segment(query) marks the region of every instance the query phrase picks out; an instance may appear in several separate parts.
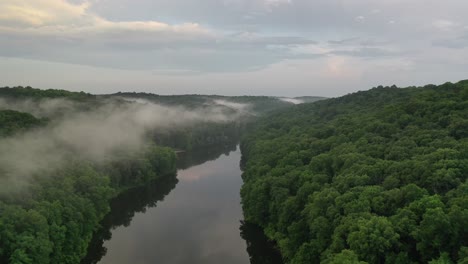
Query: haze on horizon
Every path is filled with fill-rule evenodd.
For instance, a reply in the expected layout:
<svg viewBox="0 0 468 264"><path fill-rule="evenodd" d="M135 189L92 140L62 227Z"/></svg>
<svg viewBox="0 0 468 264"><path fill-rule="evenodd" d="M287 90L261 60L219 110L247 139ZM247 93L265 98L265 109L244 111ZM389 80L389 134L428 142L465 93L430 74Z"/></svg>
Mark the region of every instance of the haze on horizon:
<svg viewBox="0 0 468 264"><path fill-rule="evenodd" d="M429 83L438 84L467 78L468 66L468 1L460 0L314 0L87 0L1 0L0 5L0 86L30 85L34 87L64 89L97 93L111 93L121 91L137 91L164 94L195 94L298 96L302 95L337 96L359 90L366 90L374 86L395 84L399 86L422 85Z"/></svg>

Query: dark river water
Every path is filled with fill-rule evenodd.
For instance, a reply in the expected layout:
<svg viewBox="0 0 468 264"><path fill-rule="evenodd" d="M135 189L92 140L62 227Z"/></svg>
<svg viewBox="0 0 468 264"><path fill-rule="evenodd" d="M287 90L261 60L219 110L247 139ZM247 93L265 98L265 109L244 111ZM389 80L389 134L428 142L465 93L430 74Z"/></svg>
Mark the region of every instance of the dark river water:
<svg viewBox="0 0 468 264"><path fill-rule="evenodd" d="M159 181L124 193L112 201L111 212L102 222L102 229L95 234L89 249L89 253L82 263L120 264L128 263L141 264L157 263L164 264L208 264L212 263L237 264L251 263L258 264L281 263L280 257L271 243L266 240L260 228L242 221L243 217L241 208L239 191L242 184L240 165L240 152L235 145L193 153L181 154L177 176L163 181Z"/></svg>

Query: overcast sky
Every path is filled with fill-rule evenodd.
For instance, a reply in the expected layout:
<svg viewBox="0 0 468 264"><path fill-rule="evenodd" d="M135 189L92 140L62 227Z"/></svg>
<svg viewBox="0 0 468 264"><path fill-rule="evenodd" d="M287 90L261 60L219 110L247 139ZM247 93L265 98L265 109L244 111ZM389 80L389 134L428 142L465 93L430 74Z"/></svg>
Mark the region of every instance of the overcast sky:
<svg viewBox="0 0 468 264"><path fill-rule="evenodd" d="M359 90L366 90L381 84L406 86L468 79L468 1L464 0L88 0L0 0L0 86L27 85L42 88L57 88L98 93L125 91L142 91L163 94L197 93L234 95L253 94L288 96L309 95L336 96Z"/></svg>

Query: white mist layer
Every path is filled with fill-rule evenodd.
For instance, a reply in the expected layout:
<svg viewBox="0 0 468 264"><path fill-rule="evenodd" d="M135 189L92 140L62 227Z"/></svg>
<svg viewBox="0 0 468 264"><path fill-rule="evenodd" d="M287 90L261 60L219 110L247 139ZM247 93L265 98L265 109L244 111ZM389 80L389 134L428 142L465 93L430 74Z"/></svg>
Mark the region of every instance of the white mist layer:
<svg viewBox="0 0 468 264"><path fill-rule="evenodd" d="M295 105L304 103L304 101L299 99L291 98L282 97L278 98L279 100L290 103L295 104Z"/></svg>
<svg viewBox="0 0 468 264"><path fill-rule="evenodd" d="M50 117L61 113L65 113L75 111L78 109L78 103L73 101L68 100L59 98L55 99L49 99L29 100L31 99L24 100L8 99L0 98L0 109L6 109L29 113L35 116L40 118L45 117Z"/></svg>

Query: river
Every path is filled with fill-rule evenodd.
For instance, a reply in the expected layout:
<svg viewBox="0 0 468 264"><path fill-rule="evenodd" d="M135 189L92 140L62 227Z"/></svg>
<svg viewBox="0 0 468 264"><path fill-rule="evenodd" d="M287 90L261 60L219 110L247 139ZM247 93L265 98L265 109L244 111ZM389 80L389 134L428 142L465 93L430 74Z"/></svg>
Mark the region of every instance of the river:
<svg viewBox="0 0 468 264"><path fill-rule="evenodd" d="M239 191L242 184L241 171L239 166L241 155L236 145L227 147L183 154L180 158L177 178L160 181L124 193L112 201L111 212L103 221L101 230L95 234L89 249L89 254L81 263L119 264L129 263L142 264L156 263L167 264L208 264L212 263L237 264L253 263L257 264L280 263L280 257L258 227L242 222L243 217L241 208Z"/></svg>

